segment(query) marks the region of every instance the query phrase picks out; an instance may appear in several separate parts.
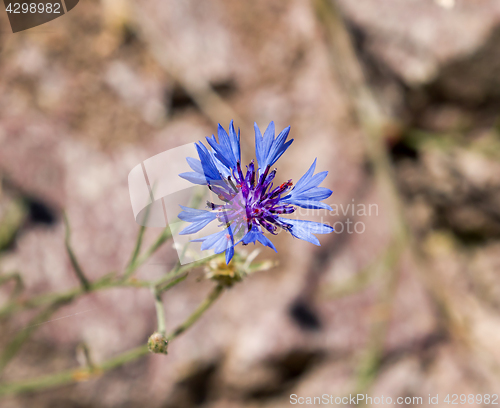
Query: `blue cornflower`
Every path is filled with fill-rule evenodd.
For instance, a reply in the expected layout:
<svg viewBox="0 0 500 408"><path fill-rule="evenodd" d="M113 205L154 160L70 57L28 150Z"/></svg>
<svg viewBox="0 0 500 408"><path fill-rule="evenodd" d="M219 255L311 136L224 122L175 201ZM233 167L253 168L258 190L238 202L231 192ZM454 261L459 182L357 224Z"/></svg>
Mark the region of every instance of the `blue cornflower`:
<svg viewBox="0 0 500 408"><path fill-rule="evenodd" d="M219 198L220 203L207 202L207 210L201 210L184 207L178 217L191 224L179 233L184 235L196 233L214 220L218 220L224 229L218 232L192 241L202 242L201 250L213 249L215 253L226 252L226 262L229 263L234 254L234 246L241 242L245 245L258 241L262 244L276 250L272 242L264 234L264 230L276 236L278 228L289 232L295 237L320 246L319 240L312 234L325 234L333 232L333 228L325 224L309 221L286 218L281 215L292 214L296 207L311 209L331 209L327 204L320 202L332 195L332 191L319 185L327 175L327 171L315 174L316 160L292 189L293 183L289 180L274 188L273 182L277 169L270 169L292 143L293 139L286 141L291 127L284 128L276 138L274 123L270 123L263 135L255 123L255 147L258 167L252 159L244 174L241 165L240 132L236 134L232 120L228 134L219 123L218 130L218 141L214 135L206 138L211 150L200 142L195 144L200 159L186 158L193 172L181 173L181 177L195 184L206 185Z"/></svg>

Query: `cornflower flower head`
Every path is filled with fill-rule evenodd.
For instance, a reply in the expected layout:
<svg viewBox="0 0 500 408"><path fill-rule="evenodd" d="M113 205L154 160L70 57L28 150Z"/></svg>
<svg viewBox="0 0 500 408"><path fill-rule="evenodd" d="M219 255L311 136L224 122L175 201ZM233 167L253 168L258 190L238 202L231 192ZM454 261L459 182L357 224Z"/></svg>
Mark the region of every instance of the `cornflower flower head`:
<svg viewBox="0 0 500 408"><path fill-rule="evenodd" d="M241 167L240 130L236 134L232 120L227 133L219 123L218 130L218 141L214 135L206 138L210 149L200 142L195 144L200 159L188 157L187 162L193 171L180 174L181 177L195 184L206 185L220 201L216 203L207 200L207 210L197 209L181 206L182 210L178 216L181 220L191 223L179 233L185 235L196 233L216 219L220 224L221 231L192 241L201 243L201 250L213 249L215 253L225 252L227 265L234 255L234 246L240 243L246 245L257 241L277 251L264 232L274 235L281 229L288 232L295 237L320 246L319 240L312 234L325 234L333 232L332 226L316 222L287 218L283 216L294 213L297 207L309 209L323 209L332 210L327 204L320 202L332 194L331 190L319 186L329 172L325 171L315 174L316 160L295 185L289 180L277 186L273 183L277 170L271 168L292 143L293 139L287 141L290 127L286 128L275 137L275 127L272 121L262 135L255 123L255 149L257 164L253 159L246 167L246 172Z"/></svg>

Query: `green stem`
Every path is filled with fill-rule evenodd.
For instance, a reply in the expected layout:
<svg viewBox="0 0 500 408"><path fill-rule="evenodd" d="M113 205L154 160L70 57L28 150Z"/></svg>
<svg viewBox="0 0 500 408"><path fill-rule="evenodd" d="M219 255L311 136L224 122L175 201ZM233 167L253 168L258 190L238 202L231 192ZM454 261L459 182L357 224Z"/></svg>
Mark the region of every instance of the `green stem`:
<svg viewBox="0 0 500 408"><path fill-rule="evenodd" d="M140 249L142 244L143 235L145 230L144 226L141 227L133 254L126 269L123 279L125 280L129 278L152 254L176 233L180 227L180 223L176 223L171 226L167 226L162 232L155 242L152 245L142 256L139 256ZM195 194L192 198L188 206L190 207L197 208L201 202L204 194ZM146 219L150 216L147 212Z"/></svg>
<svg viewBox="0 0 500 408"><path fill-rule="evenodd" d="M69 290L65 292L40 295L26 300L22 300L18 299L9 303L0 310L0 319L17 312L30 309L61 302L69 302L88 292L107 289L117 287L149 287L151 283L139 281L126 281L126 282L110 280L108 276L107 276L91 284L89 290L87 291L80 287Z"/></svg>
<svg viewBox="0 0 500 408"><path fill-rule="evenodd" d="M182 266L178 264L168 273L159 279L155 282L155 286L162 291L167 289L165 289L169 284L164 287L164 283L169 281L174 278L186 272L188 272L197 267L206 264L210 260L220 255L212 255L212 256L202 259L193 262Z"/></svg>
<svg viewBox="0 0 500 408"><path fill-rule="evenodd" d="M148 354L148 348L144 345L130 350L115 357L92 369L74 369L33 379L0 385L0 397L10 395L22 393L39 391L88 379L92 377L121 366L129 362Z"/></svg>
<svg viewBox="0 0 500 408"><path fill-rule="evenodd" d="M59 302L48 307L38 314L35 318L31 320L27 327L19 332L8 344L3 352L0 356L0 374L20 349L38 327L41 324L48 320L65 302Z"/></svg>
<svg viewBox="0 0 500 408"><path fill-rule="evenodd" d="M81 284L85 291L90 291L90 286L91 286L89 281L86 277L72 249L70 242L70 234L71 236L70 226L66 215L64 212L63 216L65 227L65 246L73 268Z"/></svg>
<svg viewBox="0 0 500 408"><path fill-rule="evenodd" d="M123 279L124 280L128 279L151 255L155 252L168 240L172 237L172 233L169 226L167 226L158 237L156 240L148 249L143 255L139 256L136 255L132 262L128 266L125 272Z"/></svg>
<svg viewBox="0 0 500 408"><path fill-rule="evenodd" d="M24 300L17 299L10 302L0 310L0 318L8 316L14 312L41 307L45 307L31 322L29 326L15 336L0 356L0 371L7 365L29 338L39 324L44 322L57 310L62 306L89 292L117 287L152 287L155 295L155 301L158 318L158 332L165 334L165 319L163 306L161 300L161 294L184 280L190 270L206 262L210 259L199 260L183 267L179 263L164 277L154 282L139 281L135 279L129 279L138 267L142 264L172 236L172 232L169 227L165 228L153 244L143 255L139 257L144 231L144 226L140 229L135 248L123 277L117 279L116 274L108 275L94 282L90 282L86 277L71 247L70 238L71 233L68 221L64 213L65 233L65 245L73 268L80 282L81 286L65 292L38 296L30 299ZM40 389L44 387L77 381L83 377L114 368L142 355L147 353L147 347L143 346L126 353L99 366L91 367L84 370L73 370L29 381L0 386L0 395L19 391ZM222 290L217 289L218 294L213 298L213 294L196 310L190 318L173 333L168 338L173 339L193 324L218 296ZM20 277L13 274L0 278L0 284L7 280L17 278L20 282Z"/></svg>
<svg viewBox="0 0 500 408"><path fill-rule="evenodd" d="M72 301L86 292L80 288L75 288L66 292L40 295L23 301L17 300L9 303L0 310L0 319L17 312L29 309L32 309L61 301ZM112 280L108 275L90 284L90 292L118 287L141 287L146 288L151 286L150 282L134 280ZM152 284L158 287L160 291L164 291L172 287L170 280L201 265L202 265L217 255L193 262L183 266L177 266L171 271ZM174 284L180 283L181 280Z"/></svg>
<svg viewBox="0 0 500 408"><path fill-rule="evenodd" d="M150 214L151 206L148 206L147 211L145 215L145 219L143 221L144 224L142 226L141 224L135 246L130 260L125 271L124 277L127 278L132 274L134 270L134 266L139 255L142 244L144 233L146 228L145 223L146 224Z"/></svg>
<svg viewBox="0 0 500 408"><path fill-rule="evenodd" d="M8 395L45 390L46 389L73 383L90 378L124 365L124 364L142 357L149 353L147 345L143 345L123 353L96 366L92 369L74 369L33 379L3 384L0 385L0 397ZM169 341L173 340L193 325L201 316L220 296L224 288L221 286L216 286L206 299L200 305L186 320L171 333L166 337Z"/></svg>
<svg viewBox="0 0 500 408"><path fill-rule="evenodd" d="M160 287L157 287L157 290L160 294L168 290L179 283L186 279L188 275L188 273L185 273L185 274L167 283Z"/></svg>
<svg viewBox="0 0 500 408"><path fill-rule="evenodd" d="M161 293L153 288L152 287L153 294L154 292L155 301L155 305L157 317L157 330L160 334L165 335L166 333L165 319L164 306L161 297Z"/></svg>
<svg viewBox="0 0 500 408"><path fill-rule="evenodd" d="M181 334L193 325L201 316L219 297L223 293L224 287L220 285L217 285L205 300L199 306L184 323L177 327L167 338L169 341L173 339Z"/></svg>
<svg viewBox="0 0 500 408"><path fill-rule="evenodd" d="M141 224L139 231L135 246L130 260L125 271L124 278L128 278L134 270L134 266L137 260L142 244L142 242L145 230L145 226Z"/></svg>

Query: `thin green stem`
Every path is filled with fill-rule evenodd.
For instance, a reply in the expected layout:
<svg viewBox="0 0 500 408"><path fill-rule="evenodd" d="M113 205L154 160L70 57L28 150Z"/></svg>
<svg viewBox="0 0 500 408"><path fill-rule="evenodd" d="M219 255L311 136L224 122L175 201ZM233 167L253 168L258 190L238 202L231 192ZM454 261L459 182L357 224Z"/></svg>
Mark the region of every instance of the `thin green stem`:
<svg viewBox="0 0 500 408"><path fill-rule="evenodd" d="M30 299L23 300L19 299L9 303L0 310L0 319L4 318L14 313L26 310L32 309L65 300L70 301L77 297L77 296L85 292L80 288L76 288L66 292L60 293L49 294L37 296Z"/></svg>
<svg viewBox="0 0 500 408"><path fill-rule="evenodd" d="M179 263L167 274L155 282L132 280L131 275L155 252L168 240L179 225L173 227L173 232L169 227L165 228L152 245L140 256L140 252L144 233L144 226L140 229L135 248L123 277L118 278L116 273L109 274L91 283L86 277L73 251L70 240L71 232L68 220L64 214L65 232L65 245L73 268L80 282L80 286L61 293L55 293L37 296L30 299L16 299L11 301L0 310L0 318L8 316L16 312L30 309L43 308L27 327L16 335L0 356L0 371L10 362L40 324L46 321L59 308L87 293L117 287L153 288L158 319L158 331L164 335L166 334L164 309L161 299L161 294L184 280L192 269L207 262L211 258L206 258L184 266ZM98 366L91 363L86 369L72 370L32 380L0 386L0 395L40 389L81 380L126 363L147 353L147 346L142 346L125 353ZM185 323L177 328L168 338L173 339L192 325L221 293L222 289L218 287L200 307L187 319ZM15 278L22 287L22 282L19 274L11 274L0 278L0 284ZM88 351L84 349L88 361L90 361Z"/></svg>
<svg viewBox="0 0 500 408"><path fill-rule="evenodd" d="M149 287L151 283L140 281L115 281L110 279L108 275L90 284L90 287L88 292L81 287L71 289L65 292L40 295L32 298L24 300L18 299L9 303L0 310L0 319L8 316L14 313L60 302L68 302L73 300L86 293L101 290L117 287Z"/></svg>
<svg viewBox="0 0 500 408"><path fill-rule="evenodd" d="M181 334L193 325L201 316L219 297L223 293L224 287L220 285L217 285L208 296L191 315L186 321L175 329L167 338L169 341L172 340Z"/></svg>
<svg viewBox="0 0 500 408"><path fill-rule="evenodd" d="M162 285L162 286L157 288L157 292L161 294L162 293L168 290L179 283L186 279L188 275L187 271L185 274L180 276L173 280L167 283Z"/></svg>
<svg viewBox="0 0 500 408"><path fill-rule="evenodd" d="M70 243L70 236L71 234L69 222L65 213L64 212L63 216L65 227L65 246L73 268L81 284L85 291L90 291L90 287L91 285L89 281L86 277L75 255Z"/></svg>
<svg viewBox="0 0 500 408"><path fill-rule="evenodd" d="M167 226L158 237L152 245L148 248L144 254L140 256L136 256L133 262L129 264L124 275L123 280L127 279L155 252L168 240L172 237L172 233L169 226Z"/></svg>
<svg viewBox="0 0 500 408"><path fill-rule="evenodd" d="M158 291L153 287L152 289L155 299L155 305L157 317L157 330L160 334L165 335L166 333L165 319L164 306L161 297L161 293Z"/></svg>
<svg viewBox="0 0 500 408"><path fill-rule="evenodd" d="M85 380L116 368L142 357L149 353L147 345L143 345L123 353L98 365L96 365L91 369L87 368L83 369L74 369L33 379L9 383L0 384L0 397L8 395L39 391L80 381ZM202 315L220 296L224 288L218 285L190 316L186 320L171 333L166 337L169 341L173 340L193 325Z"/></svg>
<svg viewBox="0 0 500 408"><path fill-rule="evenodd" d="M155 286L162 291L165 286L164 283L169 281L174 278L186 272L188 272L195 268L205 264L210 260L220 255L216 254L206 258L198 260L188 264L182 266L178 264L168 273L159 279L155 282Z"/></svg>
<svg viewBox="0 0 500 408"><path fill-rule="evenodd" d="M75 288L65 292L41 295L25 300L17 300L9 303L0 309L0 319L4 318L14 313L25 310L32 309L61 301L71 301L86 293L82 288ZM151 286L151 282L135 280L114 280L111 276L106 276L92 283L91 282L90 292L118 287L131 287L146 288ZM189 271L203 264L217 255L193 262L183 266L178 265L171 271L153 283L161 291L166 290L173 286L169 281L184 273Z"/></svg>
<svg viewBox="0 0 500 408"><path fill-rule="evenodd" d="M15 356L20 349L38 327L39 325L43 323L64 304L64 302L60 302L51 305L38 314L35 318L31 320L27 327L19 332L7 345L0 357L0 374L7 365Z"/></svg>
<svg viewBox="0 0 500 408"><path fill-rule="evenodd" d="M147 221L150 215L151 206L148 206L143 223L140 227L133 253L129 262L127 265L124 276L125 279L129 277L133 272L136 268L134 266L136 262L140 252L142 245L143 238L146 227Z"/></svg>
<svg viewBox="0 0 500 408"><path fill-rule="evenodd" d="M144 236L144 231L146 231L146 225L149 218L150 213L151 209L151 206L148 206L145 217L143 223L139 229L139 233L136 240L134 250L125 270L125 278L127 278L133 273L134 269L134 265L141 250L142 244L142 240Z"/></svg>
<svg viewBox="0 0 500 408"><path fill-rule="evenodd" d="M0 385L0 397L8 395L30 392L34 392L86 380L94 376L98 376L104 372L114 369L148 354L148 347L144 345L128 351L117 356L92 369L74 369L33 379Z"/></svg>
<svg viewBox="0 0 500 408"><path fill-rule="evenodd" d="M176 233L180 227L180 223L176 223L171 226L166 227L147 251L143 255L139 256L141 246L145 227L141 226L133 255L127 266L123 279L125 280L132 276L135 271L160 247ZM195 194L192 198L188 206L190 207L197 208L202 200L203 196L202 194ZM146 218L149 216L146 213ZM178 265L180 268L180 263Z"/></svg>
<svg viewBox="0 0 500 408"><path fill-rule="evenodd" d="M136 262L139 255L142 244L144 234L146 226L142 225L141 224L139 231L135 246L130 260L128 264L124 274L125 278L128 278L135 269L134 270L134 265Z"/></svg>

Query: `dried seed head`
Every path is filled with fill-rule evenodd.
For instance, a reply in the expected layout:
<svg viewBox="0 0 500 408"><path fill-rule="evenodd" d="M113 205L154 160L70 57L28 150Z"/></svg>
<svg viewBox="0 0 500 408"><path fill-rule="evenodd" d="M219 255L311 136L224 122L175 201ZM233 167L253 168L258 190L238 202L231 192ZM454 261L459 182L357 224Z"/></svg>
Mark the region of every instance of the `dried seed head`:
<svg viewBox="0 0 500 408"><path fill-rule="evenodd" d="M236 263L234 259L228 266L223 258L211 260L205 267L205 276L209 278L226 287L231 287L233 284L242 280L242 277L239 271L238 271Z"/></svg>
<svg viewBox="0 0 500 408"><path fill-rule="evenodd" d="M158 332L153 333L148 340L148 348L150 352L155 353L163 354L167 354L167 351L168 341L164 335Z"/></svg>

